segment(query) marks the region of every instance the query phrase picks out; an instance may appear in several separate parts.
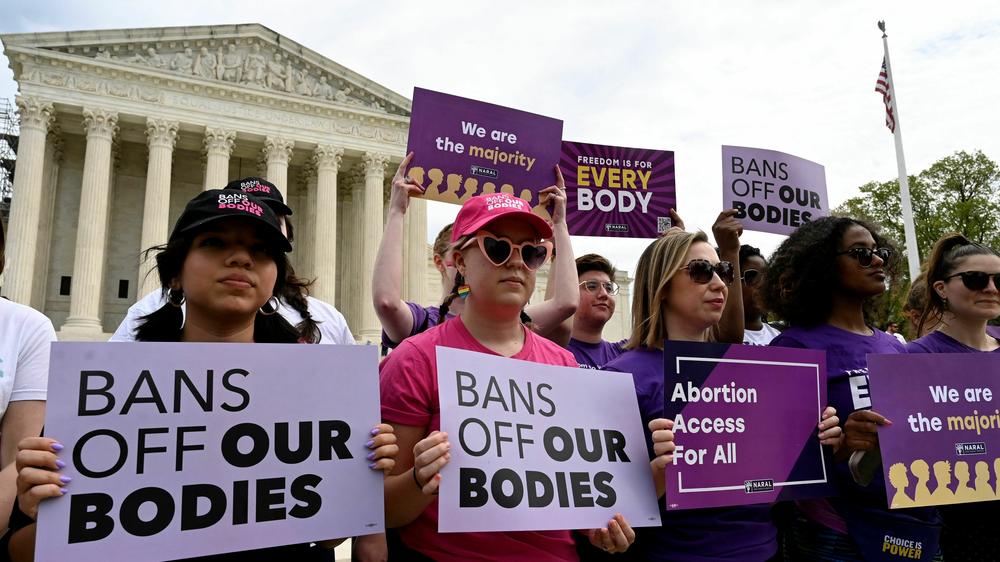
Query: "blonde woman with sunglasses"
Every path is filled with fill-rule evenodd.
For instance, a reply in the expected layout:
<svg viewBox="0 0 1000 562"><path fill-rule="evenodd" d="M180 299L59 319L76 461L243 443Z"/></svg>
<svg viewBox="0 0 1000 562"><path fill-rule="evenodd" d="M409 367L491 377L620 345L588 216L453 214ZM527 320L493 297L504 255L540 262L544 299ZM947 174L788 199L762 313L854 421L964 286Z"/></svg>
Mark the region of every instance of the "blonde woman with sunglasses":
<svg viewBox="0 0 1000 562"><path fill-rule="evenodd" d="M380 366L383 420L395 428L400 449L396 466L385 485L387 527L398 528L402 544L390 549L392 559L453 561L488 560L576 561L578 557L570 531L463 533L437 533L437 495L441 480L440 470L449 462L451 443L448 435L439 431L440 425L435 348L442 346L548 364L576 367L572 354L524 327L520 315L534 289L536 272L550 257L552 229L546 221L531 212L529 203L506 192L473 197L462 206L453 228L451 257L461 282L445 302L463 298L464 308L459 316L405 340ZM624 552L632 542L635 534L620 515L604 529L588 532L592 544L608 552Z"/></svg>

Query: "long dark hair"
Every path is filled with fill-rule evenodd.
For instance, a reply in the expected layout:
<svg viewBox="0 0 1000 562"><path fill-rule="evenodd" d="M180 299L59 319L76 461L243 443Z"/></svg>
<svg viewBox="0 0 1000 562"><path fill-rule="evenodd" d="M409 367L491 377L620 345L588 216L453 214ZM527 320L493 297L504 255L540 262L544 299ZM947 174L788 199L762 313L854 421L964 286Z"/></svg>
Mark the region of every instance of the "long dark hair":
<svg viewBox="0 0 1000 562"><path fill-rule="evenodd" d="M935 281L943 281L954 272L960 261L968 257L978 255L998 255L996 251L986 246L970 241L963 235L959 233L951 233L945 235L936 242L930 257L925 265L926 269L923 282L926 293L926 298L917 330L918 334L922 332L924 325L928 318L933 317L939 322L947 308L947 303L937 292L934 288Z"/></svg>
<svg viewBox="0 0 1000 562"><path fill-rule="evenodd" d="M164 245L151 248L144 252L145 257L155 252L157 271L164 295L170 299L179 297L170 290L171 283L179 276L194 239L195 233L185 233ZM165 342L176 342L181 340L183 316L181 308L169 302L157 310L141 318L144 322L137 328L136 341ZM302 334L279 314L267 314L257 311L254 324L254 341L258 343L297 343L303 339ZM270 254L278 268L273 294L282 296L286 294L290 268L286 253L274 250Z"/></svg>

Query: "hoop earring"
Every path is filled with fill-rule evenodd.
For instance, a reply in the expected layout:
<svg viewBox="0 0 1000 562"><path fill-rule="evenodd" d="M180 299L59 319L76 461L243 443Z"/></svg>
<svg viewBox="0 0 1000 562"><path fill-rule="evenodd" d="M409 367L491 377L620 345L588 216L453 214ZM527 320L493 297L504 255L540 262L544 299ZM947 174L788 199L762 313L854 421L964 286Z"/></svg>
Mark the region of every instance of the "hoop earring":
<svg viewBox="0 0 1000 562"><path fill-rule="evenodd" d="M262 315L269 316L273 315L278 312L279 303L278 298L272 295L264 304L264 305L260 307L259 311Z"/></svg>
<svg viewBox="0 0 1000 562"><path fill-rule="evenodd" d="M169 289L167 295L167 299L170 305L180 308L186 301L186 296L182 290L178 289Z"/></svg>

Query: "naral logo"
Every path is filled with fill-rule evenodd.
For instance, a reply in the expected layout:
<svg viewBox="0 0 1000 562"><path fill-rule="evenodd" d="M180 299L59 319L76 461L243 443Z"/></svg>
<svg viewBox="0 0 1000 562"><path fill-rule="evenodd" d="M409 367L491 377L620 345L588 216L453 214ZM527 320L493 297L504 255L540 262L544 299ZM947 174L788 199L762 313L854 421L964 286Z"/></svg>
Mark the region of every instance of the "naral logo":
<svg viewBox="0 0 1000 562"><path fill-rule="evenodd" d="M490 178L497 179L499 175L498 170L484 167L476 165L472 165L470 171L472 175Z"/></svg>
<svg viewBox="0 0 1000 562"><path fill-rule="evenodd" d="M987 451L985 442L969 442L967 443L956 443L955 448L956 454L960 456L971 455L985 455Z"/></svg>
<svg viewBox="0 0 1000 562"><path fill-rule="evenodd" d="M759 479L757 480L748 480L744 482L745 493L749 493L768 492L774 490L774 484L772 479Z"/></svg>
<svg viewBox="0 0 1000 562"><path fill-rule="evenodd" d="M605 224L605 232L628 232L630 227L626 224Z"/></svg>

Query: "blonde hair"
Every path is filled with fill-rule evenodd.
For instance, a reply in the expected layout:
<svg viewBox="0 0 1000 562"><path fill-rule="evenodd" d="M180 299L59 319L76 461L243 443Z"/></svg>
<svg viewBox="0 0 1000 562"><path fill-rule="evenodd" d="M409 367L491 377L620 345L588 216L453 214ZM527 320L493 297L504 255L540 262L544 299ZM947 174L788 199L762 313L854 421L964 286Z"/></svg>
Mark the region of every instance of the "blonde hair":
<svg viewBox="0 0 1000 562"><path fill-rule="evenodd" d="M632 333L624 348L630 350L645 347L652 349L662 349L663 341L668 338L665 315L662 306L670 280L685 264L685 259L692 245L697 242L708 243L708 238L704 232L690 233L678 230L670 230L648 246L641 256L636 268L633 289L632 315L633 319Z"/></svg>

